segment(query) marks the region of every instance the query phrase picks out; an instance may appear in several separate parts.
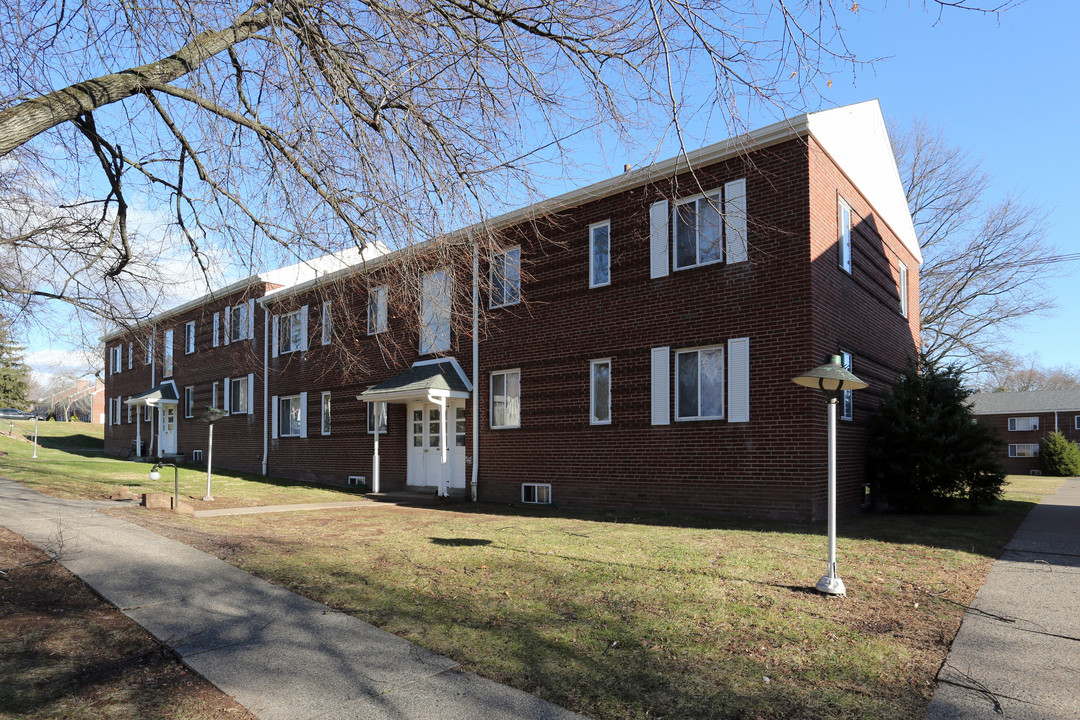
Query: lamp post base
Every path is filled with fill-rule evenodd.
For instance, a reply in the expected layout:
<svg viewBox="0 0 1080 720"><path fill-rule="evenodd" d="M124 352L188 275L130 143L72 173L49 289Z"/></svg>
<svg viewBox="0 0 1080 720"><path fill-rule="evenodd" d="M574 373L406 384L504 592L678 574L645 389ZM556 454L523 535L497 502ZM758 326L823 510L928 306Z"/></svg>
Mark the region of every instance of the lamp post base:
<svg viewBox="0 0 1080 720"><path fill-rule="evenodd" d="M202 500L207 502L212 501L214 501L214 497L208 494L203 498L202 499Z"/></svg>
<svg viewBox="0 0 1080 720"><path fill-rule="evenodd" d="M818 591L824 594L831 595L846 595L846 589L842 580L838 577L826 575L821 578L815 586Z"/></svg>

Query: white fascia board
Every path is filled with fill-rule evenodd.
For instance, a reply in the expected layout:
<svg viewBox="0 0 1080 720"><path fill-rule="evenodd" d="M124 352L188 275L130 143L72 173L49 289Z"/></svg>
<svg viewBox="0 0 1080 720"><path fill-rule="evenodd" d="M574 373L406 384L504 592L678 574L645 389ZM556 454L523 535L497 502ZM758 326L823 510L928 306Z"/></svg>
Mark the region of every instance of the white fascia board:
<svg viewBox="0 0 1080 720"><path fill-rule="evenodd" d="M917 263L922 264L922 255L905 193L879 102L875 99L864 102L810 114L807 122L810 133L842 170L913 256Z"/></svg>

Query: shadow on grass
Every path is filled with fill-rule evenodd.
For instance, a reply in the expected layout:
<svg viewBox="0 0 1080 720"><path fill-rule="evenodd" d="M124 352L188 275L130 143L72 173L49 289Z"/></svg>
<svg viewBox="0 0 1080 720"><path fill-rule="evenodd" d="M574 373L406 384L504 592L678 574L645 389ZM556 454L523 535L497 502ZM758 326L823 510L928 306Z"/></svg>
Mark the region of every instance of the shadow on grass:
<svg viewBox="0 0 1080 720"><path fill-rule="evenodd" d="M104 452L103 440L87 434L74 434L72 435L58 436L38 435L38 444L42 449L57 450L84 457L101 457Z"/></svg>

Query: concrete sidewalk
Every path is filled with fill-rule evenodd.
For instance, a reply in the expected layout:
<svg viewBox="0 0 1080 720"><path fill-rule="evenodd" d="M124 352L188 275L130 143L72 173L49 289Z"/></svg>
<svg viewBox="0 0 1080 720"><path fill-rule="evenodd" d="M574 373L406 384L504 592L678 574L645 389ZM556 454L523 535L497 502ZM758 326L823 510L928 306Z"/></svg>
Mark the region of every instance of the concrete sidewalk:
<svg viewBox="0 0 1080 720"><path fill-rule="evenodd" d="M459 670L457 663L325 606L254 577L211 556L130 523L96 511L114 503L64 500L45 496L0 477L0 524L46 549L62 537L65 549L62 564L179 654L185 663L264 720L404 719L477 720L501 718L562 719L584 718L530 695Z"/></svg>
<svg viewBox="0 0 1080 720"><path fill-rule="evenodd" d="M1019 720L1075 720L1080 717L1080 479L1069 479L1056 494L1047 497L1027 516L973 601L942 668L926 720L1014 719Z"/></svg>

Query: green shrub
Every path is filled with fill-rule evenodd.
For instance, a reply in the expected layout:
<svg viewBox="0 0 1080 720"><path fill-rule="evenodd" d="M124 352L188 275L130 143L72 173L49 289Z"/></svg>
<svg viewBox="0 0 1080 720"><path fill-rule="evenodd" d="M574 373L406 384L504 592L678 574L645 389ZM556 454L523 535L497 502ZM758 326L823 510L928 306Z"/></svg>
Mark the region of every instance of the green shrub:
<svg viewBox="0 0 1080 720"><path fill-rule="evenodd" d="M1080 449L1060 432L1055 431L1046 436L1040 444L1040 450L1039 465L1044 475L1071 477L1080 475Z"/></svg>
<svg viewBox="0 0 1080 720"><path fill-rule="evenodd" d="M1005 480L999 461L1001 443L990 428L975 421L967 398L971 393L963 388L960 370L953 366L940 367L923 356L917 363L912 361L884 399L872 424L868 455L870 478L891 509L920 512L945 510L957 501L965 501L973 511L980 505L990 504L1000 497Z"/></svg>

